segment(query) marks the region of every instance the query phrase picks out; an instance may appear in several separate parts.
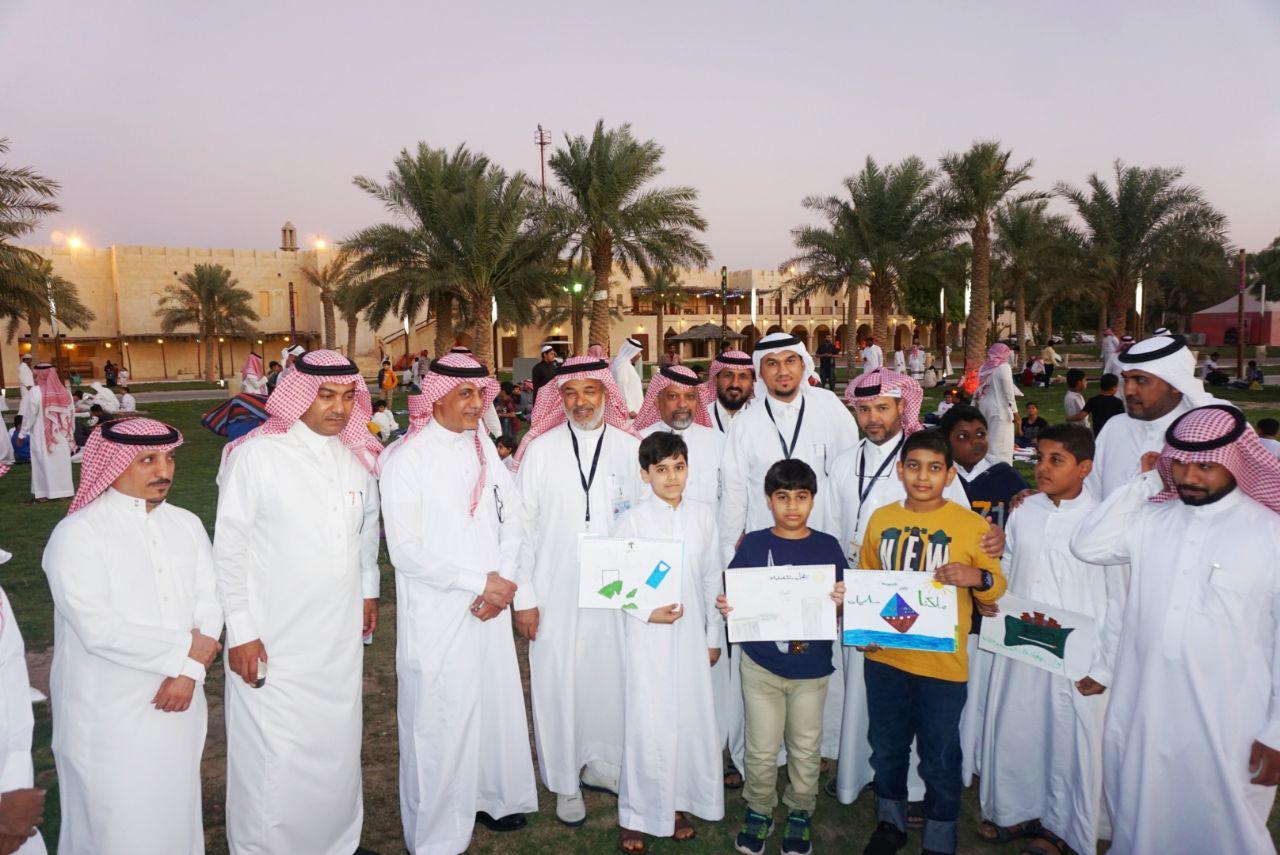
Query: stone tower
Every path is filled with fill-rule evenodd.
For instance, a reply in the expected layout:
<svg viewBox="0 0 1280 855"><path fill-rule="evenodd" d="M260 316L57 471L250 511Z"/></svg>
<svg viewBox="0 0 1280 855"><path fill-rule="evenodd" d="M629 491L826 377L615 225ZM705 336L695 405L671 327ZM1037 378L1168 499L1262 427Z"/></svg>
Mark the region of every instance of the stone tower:
<svg viewBox="0 0 1280 855"><path fill-rule="evenodd" d="M296 228L292 222L286 222L281 229L281 250L285 251L296 252L298 248L297 245Z"/></svg>

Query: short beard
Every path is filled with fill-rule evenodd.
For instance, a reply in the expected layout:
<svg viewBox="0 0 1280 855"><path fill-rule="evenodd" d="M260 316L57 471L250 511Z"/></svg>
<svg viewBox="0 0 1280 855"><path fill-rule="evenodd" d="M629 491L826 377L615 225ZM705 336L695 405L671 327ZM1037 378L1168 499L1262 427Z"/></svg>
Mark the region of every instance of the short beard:
<svg viewBox="0 0 1280 855"><path fill-rule="evenodd" d="M687 414L683 415L673 415L669 424L674 430L684 430L690 427L694 420L692 414Z"/></svg>
<svg viewBox="0 0 1280 855"><path fill-rule="evenodd" d="M602 406L594 413L590 419L584 422L579 421L570 414L568 416L569 420L575 428L584 431L591 431L597 429L602 424L604 417L604 409Z"/></svg>
<svg viewBox="0 0 1280 855"><path fill-rule="evenodd" d="M1179 499L1185 504L1189 506L1196 507L1208 506L1217 502L1225 497L1236 489L1237 485L1234 480L1228 486L1217 492L1191 497L1185 495L1180 487L1176 488L1178 493Z"/></svg>
<svg viewBox="0 0 1280 855"><path fill-rule="evenodd" d="M717 396L720 405L726 410L732 412L736 412L744 406L748 399L745 395L737 401L730 401L726 399L723 393L718 391Z"/></svg>

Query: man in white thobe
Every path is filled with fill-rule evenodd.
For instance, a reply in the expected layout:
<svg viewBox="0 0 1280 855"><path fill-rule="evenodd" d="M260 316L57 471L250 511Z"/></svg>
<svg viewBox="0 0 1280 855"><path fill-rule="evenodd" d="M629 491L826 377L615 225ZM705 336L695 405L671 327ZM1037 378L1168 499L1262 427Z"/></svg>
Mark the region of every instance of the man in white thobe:
<svg viewBox="0 0 1280 855"><path fill-rule="evenodd" d="M619 803L620 849L637 852L635 832L686 841L693 835L684 811L714 823L724 817L721 744L714 705L709 660L719 660L724 642L724 622L714 605L722 587L714 508L688 497L684 487L689 470L676 462L691 455L682 435L674 432L642 443L638 464L650 493L619 518L615 533L619 537L677 539L684 545L680 601L646 614L625 611L625 735Z"/></svg>
<svg viewBox="0 0 1280 855"><path fill-rule="evenodd" d="M1123 388L1127 412L1110 418L1097 438L1094 467L1086 483L1097 498L1104 499L1129 482L1138 473L1142 454L1162 449L1166 431L1172 422L1191 409L1213 403L1217 400L1205 390L1203 382L1195 377L1195 359L1182 336L1155 336L1135 344L1118 357L1122 370Z"/></svg>
<svg viewBox="0 0 1280 855"><path fill-rule="evenodd" d="M508 607L516 591L523 522L522 503L511 476L489 439L478 434L480 416L498 392L498 384L477 361L466 355L450 355L432 363L421 384L409 431L382 463L380 486L389 555L396 571L398 711L401 816L407 849L415 855L457 855L468 849L477 819L492 830L513 831L526 825L524 813L537 811L537 798L520 675Z"/></svg>
<svg viewBox="0 0 1280 855"><path fill-rule="evenodd" d="M727 434L731 420L749 404L754 393L755 377L753 360L750 355L738 350L727 350L713 360L708 370L708 378L702 388L703 400L708 406L717 431L722 434Z"/></svg>
<svg viewBox="0 0 1280 855"><path fill-rule="evenodd" d="M55 648L50 682L53 713L53 740L61 803L60 852L123 855L146 852L197 855L204 852L200 766L208 722L202 682L218 650L223 617L216 598L211 546L202 522L194 514L165 503L174 474L174 450L183 440L176 429L151 419L137 418L107 424L95 431L86 444L80 487L65 519L57 525L45 549L43 563L54 602Z"/></svg>
<svg viewBox="0 0 1280 855"><path fill-rule="evenodd" d="M621 394L629 418L634 418L643 404L644 396L643 383L635 362L643 355L643 345L639 340L628 337L621 346L617 355L613 358L610 369Z"/></svg>
<svg viewBox="0 0 1280 855"><path fill-rule="evenodd" d="M47 850L37 827L43 820L45 790L35 788L31 748L34 721L30 685L23 641L8 595L0 589L0 759L0 827L0 855L46 855ZM0 550L0 563L5 563L7 554Z"/></svg>
<svg viewBox="0 0 1280 855"><path fill-rule="evenodd" d="M1111 699L1104 726L1104 791L1113 824L1113 855L1159 852L1271 854L1276 848L1266 825L1280 781L1280 516L1280 463L1262 448L1239 411L1224 404L1191 409L1170 426L1162 452L1143 455L1140 474L1111 495L1083 521L1070 542L1077 559L1094 564L1130 564L1130 575Z"/></svg>
<svg viewBox="0 0 1280 855"><path fill-rule="evenodd" d="M884 368L862 375L848 385L844 398L854 409L854 416L864 438L834 461L830 478L840 527L839 538L852 567L858 567L863 537L871 515L880 507L906 499L906 491L896 468L904 438L921 429L919 415L924 391L911 377ZM837 653L843 657L843 673L854 676L843 684L844 695L840 728L839 766L834 792L842 803L851 804L874 776L870 762L869 724L863 675L864 654L853 647L845 647ZM916 802L924 799L924 784L913 761L909 776L909 801ZM968 508L968 500L958 477L944 489L944 497ZM990 535L996 555L1003 547L1003 538L998 534Z"/></svg>
<svg viewBox="0 0 1280 855"><path fill-rule="evenodd" d="M858 443L858 425L840 399L827 389L809 385L806 378L814 374L814 364L802 341L785 333L774 333L761 338L752 352L757 380L753 404L732 421L721 464L722 492L718 521L723 563L729 565L742 534L774 526L764 490L764 475L772 464L781 459L801 459L815 471L818 486L808 526L838 538L840 529L830 472L835 459ZM822 756L832 758L838 756L840 711L843 701L841 658L838 648L832 652L836 671L830 679L824 715ZM743 768L740 754L733 758L739 769Z"/></svg>
<svg viewBox="0 0 1280 855"><path fill-rule="evenodd" d="M975 404L987 420L990 455L999 461L1012 465L1015 436L1018 431L1018 412L1016 398L1023 395L1014 382L1009 360L1012 350L1006 345L998 341L990 347L986 359L979 368L979 384L975 394Z"/></svg>
<svg viewBox="0 0 1280 855"><path fill-rule="evenodd" d="M23 419L23 432L30 436L32 494L37 502L71 497L75 491L72 474L72 460L74 407L71 395L59 379L56 369L51 364L42 363L36 366L35 378L36 384L30 391L29 404L32 415L30 421Z"/></svg>
<svg viewBox="0 0 1280 855"><path fill-rule="evenodd" d="M693 370L682 366L669 366L661 369L650 381L644 402L636 416L632 427L644 438L658 431L667 431L681 436L689 450L685 496L714 507L720 496L720 463L723 450L723 435L711 426L711 419L700 393L702 383Z"/></svg>
<svg viewBox="0 0 1280 855"><path fill-rule="evenodd" d="M1095 621L1097 644L1085 677L1079 681L997 655L991 668L983 734L980 788L982 811L989 828L1029 827L1033 821L1078 852L1095 852L1102 821L1102 726L1113 678L1125 581L1121 568L1102 567L1080 561L1069 551L1072 534L1098 503L1083 487L1082 479L1092 464L1093 441L1088 428L1063 424L1050 427L1040 438L1036 480L1042 491L1026 499L1006 523L1007 545L1001 568L1009 582L1007 593L1087 616Z"/></svg>
<svg viewBox="0 0 1280 855"><path fill-rule="evenodd" d="M269 398L267 422L226 447L221 472L214 546L219 595L227 622L226 716L228 765L226 818L229 848L234 855L275 855L286 852L313 855L349 855L358 848L363 819L360 759L362 728L362 636L375 630L378 589L379 503L374 469L382 446L368 430L371 398L355 364L334 351L318 350L300 356Z"/></svg>
<svg viewBox="0 0 1280 855"><path fill-rule="evenodd" d="M554 387L541 389L531 417L531 428L518 449L518 484L524 504L523 579L514 601L516 628L528 639L533 717L539 767L544 785L557 795L557 819L574 827L586 821L581 785L618 792L622 751L623 679L622 615L616 611L578 608L577 546L579 533L611 534L615 519L643 495L637 460L639 440L630 427L621 394L606 362L573 356L558 369Z"/></svg>
<svg viewBox="0 0 1280 855"><path fill-rule="evenodd" d="M863 360L862 373L869 373L880 368L884 367L884 356L882 348L876 342L874 338L867 338L867 345L861 352L861 356Z"/></svg>
<svg viewBox="0 0 1280 855"><path fill-rule="evenodd" d="M1100 346L1100 351L1103 373L1111 373L1119 375L1121 370L1116 361L1120 348L1120 341L1111 328L1103 330L1103 336Z"/></svg>
<svg viewBox="0 0 1280 855"><path fill-rule="evenodd" d="M20 398L17 414L22 416L24 423L30 424L33 418L34 410L31 400L31 393L35 385L35 379L33 371L33 355L29 352L21 355L18 367L18 382Z"/></svg>

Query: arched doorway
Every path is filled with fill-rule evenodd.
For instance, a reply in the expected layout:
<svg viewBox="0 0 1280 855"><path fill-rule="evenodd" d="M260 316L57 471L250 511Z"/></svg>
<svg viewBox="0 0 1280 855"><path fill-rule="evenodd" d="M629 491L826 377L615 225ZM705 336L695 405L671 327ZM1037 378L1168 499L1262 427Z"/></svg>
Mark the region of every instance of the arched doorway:
<svg viewBox="0 0 1280 855"><path fill-rule="evenodd" d="M841 323L836 329L835 334L837 346L843 351L845 344L845 337L848 330L848 324Z"/></svg>
<svg viewBox="0 0 1280 855"><path fill-rule="evenodd" d="M815 345L818 344L831 337L831 330L826 324L819 324L814 331L814 339Z"/></svg>
<svg viewBox="0 0 1280 855"><path fill-rule="evenodd" d="M809 333L807 327L800 325L796 325L791 331L791 335L797 338L808 348L809 344Z"/></svg>
<svg viewBox="0 0 1280 855"><path fill-rule="evenodd" d="M783 331L781 326L777 324L773 324L768 327L766 334L767 335Z"/></svg>
<svg viewBox="0 0 1280 855"><path fill-rule="evenodd" d="M741 334L746 337L741 341L741 348L746 352L750 353L761 336L757 327L752 324L749 324L741 330Z"/></svg>
<svg viewBox="0 0 1280 855"><path fill-rule="evenodd" d="M908 324L903 323L897 326L894 335L895 350L901 350L905 351L910 348L911 338L911 330Z"/></svg>

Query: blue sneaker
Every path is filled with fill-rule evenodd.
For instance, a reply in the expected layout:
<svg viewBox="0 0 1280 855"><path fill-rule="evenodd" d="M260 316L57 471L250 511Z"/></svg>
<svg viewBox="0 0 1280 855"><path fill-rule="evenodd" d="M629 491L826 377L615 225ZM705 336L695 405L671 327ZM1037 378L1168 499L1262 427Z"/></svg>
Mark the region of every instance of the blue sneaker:
<svg viewBox="0 0 1280 855"><path fill-rule="evenodd" d="M794 810L789 813L781 850L782 855L810 855L812 851L810 819L808 811Z"/></svg>
<svg viewBox="0 0 1280 855"><path fill-rule="evenodd" d="M742 827L735 841L735 849L744 855L760 855L764 852L766 839L773 833L773 821L770 817L747 808L746 813Z"/></svg>

